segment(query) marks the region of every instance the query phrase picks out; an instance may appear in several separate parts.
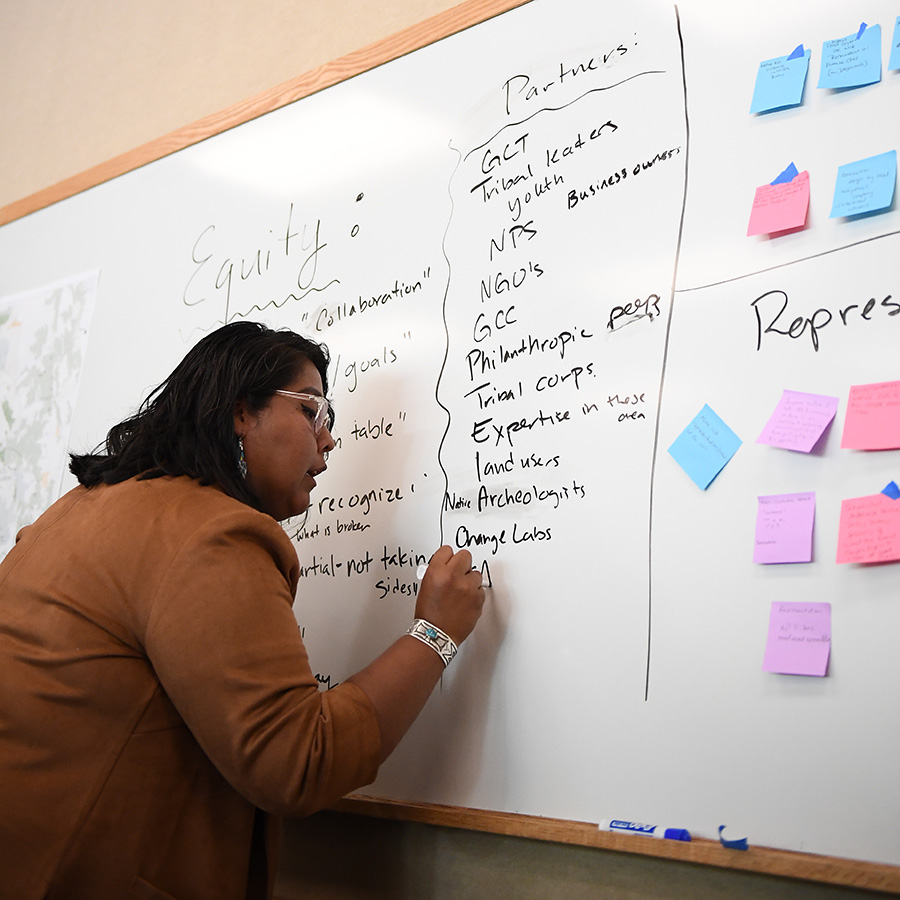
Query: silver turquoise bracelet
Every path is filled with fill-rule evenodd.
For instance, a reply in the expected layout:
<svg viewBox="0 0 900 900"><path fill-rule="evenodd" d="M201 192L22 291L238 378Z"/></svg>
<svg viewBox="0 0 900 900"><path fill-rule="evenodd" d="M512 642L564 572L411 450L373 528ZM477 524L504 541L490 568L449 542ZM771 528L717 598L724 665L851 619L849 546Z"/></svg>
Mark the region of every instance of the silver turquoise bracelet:
<svg viewBox="0 0 900 900"><path fill-rule="evenodd" d="M429 646L438 654L446 668L458 652L458 648L454 641L443 630L423 619L416 619L406 632Z"/></svg>

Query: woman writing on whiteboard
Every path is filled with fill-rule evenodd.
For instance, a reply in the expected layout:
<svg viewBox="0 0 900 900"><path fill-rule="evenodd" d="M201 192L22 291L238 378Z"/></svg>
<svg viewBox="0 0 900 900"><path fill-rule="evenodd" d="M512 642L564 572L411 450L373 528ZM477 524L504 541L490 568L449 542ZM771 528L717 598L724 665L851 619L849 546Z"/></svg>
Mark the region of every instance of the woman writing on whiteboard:
<svg viewBox="0 0 900 900"><path fill-rule="evenodd" d="M305 512L333 442L327 390L327 350L299 335L238 322L215 331L198 343L134 416L110 430L104 453L73 456L71 467L80 484L22 532L0 570L0 897L27 900L50 898L174 898L186 900L272 897L279 815L307 815L370 781L422 708L456 647L475 627L484 599L480 573L472 570L469 552L436 551L417 595L414 626L371 664L329 692L319 692L291 609L299 571L297 554L278 521Z"/></svg>

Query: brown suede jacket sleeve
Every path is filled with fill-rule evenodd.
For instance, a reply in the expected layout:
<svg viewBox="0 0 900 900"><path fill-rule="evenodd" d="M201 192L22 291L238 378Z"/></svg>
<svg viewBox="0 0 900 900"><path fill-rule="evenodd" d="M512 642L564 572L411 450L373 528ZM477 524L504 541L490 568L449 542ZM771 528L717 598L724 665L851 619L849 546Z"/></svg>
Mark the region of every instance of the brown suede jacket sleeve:
<svg viewBox="0 0 900 900"><path fill-rule="evenodd" d="M375 779L380 740L374 708L360 689L347 682L326 693L318 689L292 610L299 569L294 547L276 520L189 478L161 478L72 491L27 529L0 568L0 636L17 648L0 659L0 674L19 689L0 693L0 709L10 720L8 757L32 772L38 759L56 758L56 771L80 773L71 792L86 809L92 801L90 782L101 783L130 736L146 704L160 686L211 761L238 792L258 807L281 814L304 815ZM59 727L70 736L61 744Z"/></svg>
<svg viewBox="0 0 900 900"><path fill-rule="evenodd" d="M209 758L235 788L258 807L283 815L300 815L315 811L375 777L379 738L374 711L360 688L346 682L327 692L319 691L292 610L297 555L278 523L239 505L204 521L175 554L149 602L143 644L164 689Z"/></svg>
<svg viewBox="0 0 900 900"><path fill-rule="evenodd" d="M25 530L0 568L0 897L35 900L45 897L124 897L138 875L150 884L169 885L173 896L245 897L256 807L280 814L303 816L375 778L381 742L374 709L362 690L349 682L323 693L313 676L292 610L299 569L295 548L277 522L216 490L186 478L162 478L72 490Z"/></svg>

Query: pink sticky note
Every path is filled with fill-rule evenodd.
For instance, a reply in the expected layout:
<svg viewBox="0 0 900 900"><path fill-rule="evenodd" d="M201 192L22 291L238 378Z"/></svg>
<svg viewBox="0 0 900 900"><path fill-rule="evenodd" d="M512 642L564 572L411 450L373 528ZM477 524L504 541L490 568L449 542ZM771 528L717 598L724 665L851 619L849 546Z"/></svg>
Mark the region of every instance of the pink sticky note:
<svg viewBox="0 0 900 900"><path fill-rule="evenodd" d="M765 564L810 562L812 558L812 540L815 511L815 492L759 496L753 562Z"/></svg>
<svg viewBox="0 0 900 900"><path fill-rule="evenodd" d="M851 386L841 445L842 448L869 450L900 449L900 381Z"/></svg>
<svg viewBox="0 0 900 900"><path fill-rule="evenodd" d="M800 173L790 182L778 184L765 184L756 189L748 227L747 236L772 233L803 226L806 221L810 191L808 170Z"/></svg>
<svg viewBox="0 0 900 900"><path fill-rule="evenodd" d="M838 404L838 398L814 394L784 390L781 399L756 442L792 450L810 452L834 417Z"/></svg>
<svg viewBox="0 0 900 900"><path fill-rule="evenodd" d="M784 602L774 601L771 605L769 628L763 666L764 671L786 674L821 676L826 675L830 651L831 627L830 617L831 609L830 603Z"/></svg>
<svg viewBox="0 0 900 900"><path fill-rule="evenodd" d="M874 563L900 560L900 503L883 493L842 501L838 538L837 563Z"/></svg>

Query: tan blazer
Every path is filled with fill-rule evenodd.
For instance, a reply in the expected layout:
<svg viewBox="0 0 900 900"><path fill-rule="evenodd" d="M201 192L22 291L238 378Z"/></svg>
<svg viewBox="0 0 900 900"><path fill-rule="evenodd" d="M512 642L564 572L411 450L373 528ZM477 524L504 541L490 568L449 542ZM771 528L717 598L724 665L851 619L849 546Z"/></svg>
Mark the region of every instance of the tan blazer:
<svg viewBox="0 0 900 900"><path fill-rule="evenodd" d="M277 522L220 492L186 478L165 478L72 490L23 532L0 568L0 894L1 900L113 900L117 898L227 900L272 896L278 823L266 815L307 815L375 778L379 740L374 710L363 692L347 682L326 693L318 691L291 607L300 569L293 546Z"/></svg>

